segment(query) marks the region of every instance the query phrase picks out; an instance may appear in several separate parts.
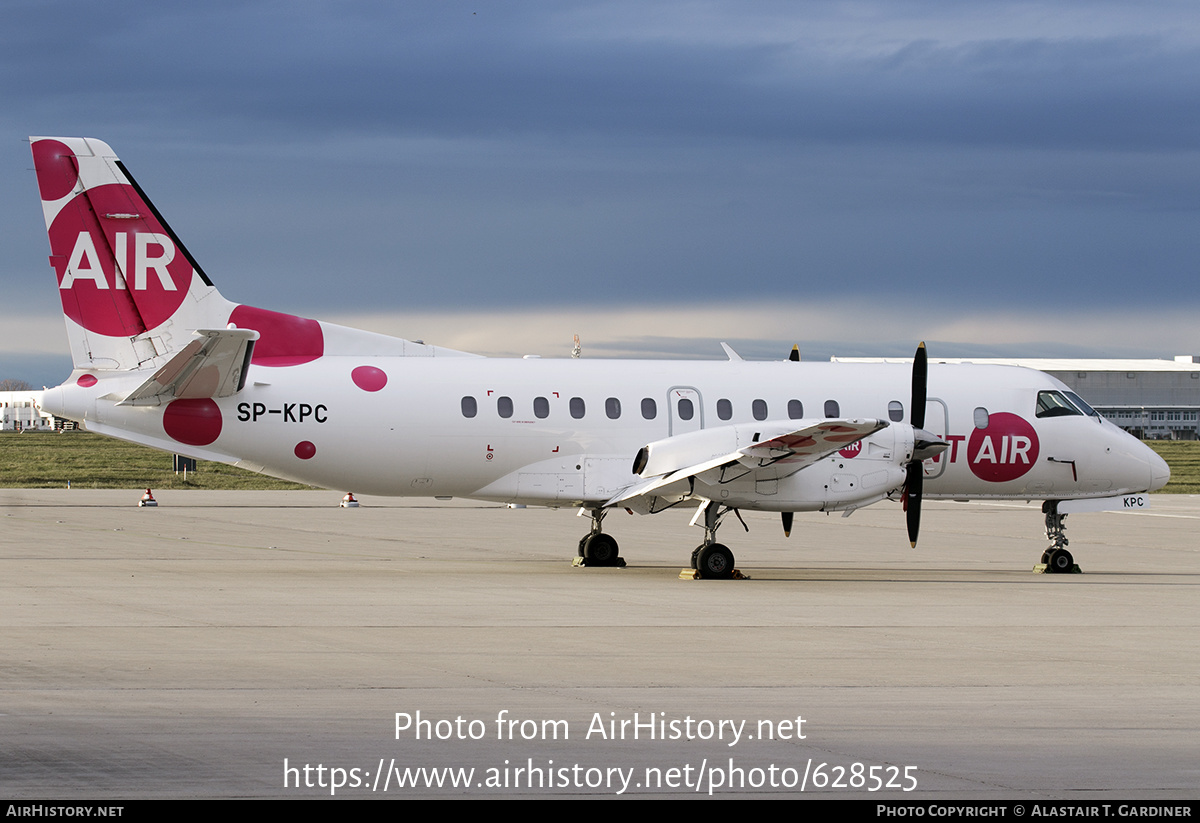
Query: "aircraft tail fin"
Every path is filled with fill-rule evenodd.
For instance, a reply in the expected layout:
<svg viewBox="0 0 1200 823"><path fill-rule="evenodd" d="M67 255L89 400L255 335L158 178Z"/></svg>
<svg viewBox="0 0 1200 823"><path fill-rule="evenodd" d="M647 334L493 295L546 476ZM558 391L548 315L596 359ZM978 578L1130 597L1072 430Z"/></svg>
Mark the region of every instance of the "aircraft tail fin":
<svg viewBox="0 0 1200 823"><path fill-rule="evenodd" d="M32 137L31 144L51 251L50 261L57 278L75 369L128 370L162 365L170 355L189 345L196 330L224 328L235 306L223 298L108 145L96 139Z"/></svg>

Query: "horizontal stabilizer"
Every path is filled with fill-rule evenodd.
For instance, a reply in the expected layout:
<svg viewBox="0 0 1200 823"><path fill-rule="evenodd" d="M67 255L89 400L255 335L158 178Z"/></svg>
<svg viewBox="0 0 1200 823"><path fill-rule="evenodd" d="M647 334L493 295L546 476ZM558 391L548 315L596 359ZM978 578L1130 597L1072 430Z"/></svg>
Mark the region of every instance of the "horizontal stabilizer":
<svg viewBox="0 0 1200 823"><path fill-rule="evenodd" d="M220 398L234 395L243 388L255 341L259 338L259 332L248 329L222 329L218 330L196 330L196 337L118 405L157 405L179 398Z"/></svg>

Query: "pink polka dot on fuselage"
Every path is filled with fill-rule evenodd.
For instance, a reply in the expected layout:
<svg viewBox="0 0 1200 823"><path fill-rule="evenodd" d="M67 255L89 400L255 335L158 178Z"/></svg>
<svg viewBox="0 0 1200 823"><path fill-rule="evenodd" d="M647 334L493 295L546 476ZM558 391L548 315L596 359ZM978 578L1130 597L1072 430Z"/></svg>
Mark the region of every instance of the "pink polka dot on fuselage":
<svg viewBox="0 0 1200 823"><path fill-rule="evenodd" d="M372 392L378 391L385 387L388 379L386 373L381 369L371 366L361 366L353 369L351 376L356 386L365 391Z"/></svg>
<svg viewBox="0 0 1200 823"><path fill-rule="evenodd" d="M99 381L94 375L88 374L84 374L79 377L76 384L81 387L86 388L93 386Z"/></svg>
<svg viewBox="0 0 1200 823"><path fill-rule="evenodd" d="M301 441L295 446L294 453L299 459L306 460L311 459L316 454L316 445L309 441Z"/></svg>
<svg viewBox="0 0 1200 823"><path fill-rule="evenodd" d="M222 428L222 416L219 408L213 399L178 399L171 402L165 409L162 422L164 430L171 438L181 443L197 446L205 446L214 442L220 435Z"/></svg>
<svg viewBox="0 0 1200 823"><path fill-rule="evenodd" d="M276 367L294 366L310 362L322 356L324 346L323 333L319 321L239 304L231 314L228 322L239 328L257 330L261 335L254 348L251 362L257 365Z"/></svg>

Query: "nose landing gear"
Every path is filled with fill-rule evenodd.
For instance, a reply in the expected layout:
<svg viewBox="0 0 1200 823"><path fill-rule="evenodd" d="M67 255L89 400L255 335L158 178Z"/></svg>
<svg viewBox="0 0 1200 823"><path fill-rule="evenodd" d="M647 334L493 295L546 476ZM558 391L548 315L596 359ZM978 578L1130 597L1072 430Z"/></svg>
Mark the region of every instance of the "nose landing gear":
<svg viewBox="0 0 1200 823"><path fill-rule="evenodd" d="M1068 540L1065 534L1065 521L1067 514L1058 512L1058 500L1048 500L1043 503L1042 510L1045 515L1046 535L1051 542L1041 558L1041 563L1046 573L1078 573L1079 569L1074 562L1073 557L1067 548Z"/></svg>

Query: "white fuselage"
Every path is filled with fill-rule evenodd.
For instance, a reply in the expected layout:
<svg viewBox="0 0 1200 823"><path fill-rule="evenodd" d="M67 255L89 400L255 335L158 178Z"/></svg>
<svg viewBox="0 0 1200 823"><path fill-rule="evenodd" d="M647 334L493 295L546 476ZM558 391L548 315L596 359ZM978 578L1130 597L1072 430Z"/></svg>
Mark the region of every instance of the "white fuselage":
<svg viewBox="0 0 1200 823"><path fill-rule="evenodd" d="M120 406L91 389L69 384L48 392L43 407L103 432L202 458L220 459L280 477L360 493L403 496L443 496L557 505L600 505L634 480L633 458L646 443L703 429L760 423L768 431L831 417L909 421L910 369L905 365L727 361L633 361L410 357L325 356L305 364L282 367L252 366L243 391L213 402L220 434L199 446L165 436L163 406ZM1052 499L1107 496L1160 488L1168 475L1165 463L1140 442L1101 418L1082 415L1036 418L1038 391L1066 389L1053 378L1025 368L965 365L931 365L925 428L951 444L944 453L925 463L926 497ZM874 493L835 499L821 489L871 474L871 445L878 441L890 467L902 462L891 455L893 425L861 443L776 482L759 474L749 488L737 482L694 489L695 494L745 508L786 511L853 507L896 490L895 472L878 476ZM352 376L365 366L376 378L363 389Z"/></svg>

